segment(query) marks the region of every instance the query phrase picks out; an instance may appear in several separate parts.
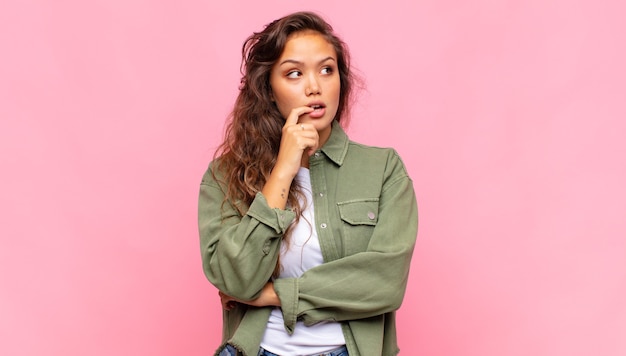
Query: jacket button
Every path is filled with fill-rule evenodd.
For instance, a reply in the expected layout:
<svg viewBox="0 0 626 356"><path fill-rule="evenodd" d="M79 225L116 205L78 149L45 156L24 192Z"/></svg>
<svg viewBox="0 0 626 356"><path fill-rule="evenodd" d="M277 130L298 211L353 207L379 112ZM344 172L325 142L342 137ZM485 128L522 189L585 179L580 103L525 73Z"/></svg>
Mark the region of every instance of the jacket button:
<svg viewBox="0 0 626 356"><path fill-rule="evenodd" d="M319 226L324 229L327 227L327 224L325 223L323 223Z"/></svg>
<svg viewBox="0 0 626 356"><path fill-rule="evenodd" d="M373 212L369 212L367 215L370 220L374 220L375 218L375 214Z"/></svg>

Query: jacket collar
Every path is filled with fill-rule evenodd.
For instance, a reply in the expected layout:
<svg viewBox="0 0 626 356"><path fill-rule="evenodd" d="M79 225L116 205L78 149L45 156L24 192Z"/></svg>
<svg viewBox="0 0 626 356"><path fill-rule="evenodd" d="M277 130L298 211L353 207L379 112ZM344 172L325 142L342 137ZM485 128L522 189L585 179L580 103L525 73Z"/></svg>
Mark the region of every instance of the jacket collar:
<svg viewBox="0 0 626 356"><path fill-rule="evenodd" d="M347 135L341 126L337 121L333 121L331 133L327 141L321 149L322 152L332 161L339 166L341 166L348 151L349 139Z"/></svg>

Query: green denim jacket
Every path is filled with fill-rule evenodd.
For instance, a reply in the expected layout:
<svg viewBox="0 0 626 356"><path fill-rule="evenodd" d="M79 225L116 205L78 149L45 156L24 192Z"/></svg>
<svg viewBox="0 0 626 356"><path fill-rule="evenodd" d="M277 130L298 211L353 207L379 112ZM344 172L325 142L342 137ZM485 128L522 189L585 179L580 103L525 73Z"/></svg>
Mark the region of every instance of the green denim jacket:
<svg viewBox="0 0 626 356"><path fill-rule="evenodd" d="M350 141L339 124L333 123L331 135L323 147L310 157L310 174L313 191L315 223L325 263L307 271L299 278L282 278L274 281L274 287L279 297L287 331L292 332L298 319L309 325L328 320L341 322L349 354L353 356L395 356L399 351L396 338L395 312L402 304L417 232L417 207L412 183L400 158L394 150L364 146ZM199 200L199 228L204 274L214 286L225 293L241 300L256 299L274 271L283 234L295 217L291 210L270 209L262 193L258 193L245 215L241 216L228 202L223 203L225 187L214 178L212 162L201 181ZM230 343L246 356L256 356L271 311L271 307L259 308L238 304L233 310L223 312L223 344Z"/></svg>

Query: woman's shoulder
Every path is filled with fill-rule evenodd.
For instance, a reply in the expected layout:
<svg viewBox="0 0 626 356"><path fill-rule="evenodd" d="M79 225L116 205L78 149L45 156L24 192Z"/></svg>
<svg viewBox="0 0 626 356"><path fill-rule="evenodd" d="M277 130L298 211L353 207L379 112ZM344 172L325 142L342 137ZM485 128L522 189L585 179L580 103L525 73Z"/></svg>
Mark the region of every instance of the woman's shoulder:
<svg viewBox="0 0 626 356"><path fill-rule="evenodd" d="M401 161L400 155L398 153L395 148L391 147L377 146L369 145L357 142L350 140L349 143L348 153L357 156L361 156L369 160L377 158L385 158L388 160L397 160Z"/></svg>
<svg viewBox="0 0 626 356"><path fill-rule="evenodd" d="M397 175L408 176L406 168L402 159L396 149L392 147L385 147L369 145L350 140L346 157L346 160L356 165L366 165L375 170L380 170L384 171L386 175Z"/></svg>
<svg viewBox="0 0 626 356"><path fill-rule="evenodd" d="M224 177L223 166L220 165L224 162L219 156L210 161L207 168L202 177L201 184L208 184L219 185L219 182L224 182Z"/></svg>

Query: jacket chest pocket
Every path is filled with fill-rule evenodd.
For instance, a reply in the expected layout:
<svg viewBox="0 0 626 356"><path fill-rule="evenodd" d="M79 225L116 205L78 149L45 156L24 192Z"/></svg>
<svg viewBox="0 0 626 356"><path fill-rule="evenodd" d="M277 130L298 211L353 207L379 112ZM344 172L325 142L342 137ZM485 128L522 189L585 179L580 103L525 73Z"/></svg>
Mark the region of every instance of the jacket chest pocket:
<svg viewBox="0 0 626 356"><path fill-rule="evenodd" d="M369 199L361 199L337 203L342 224L343 242L345 255L351 255L366 250L374 230L378 221L378 212L379 198L371 198Z"/></svg>

